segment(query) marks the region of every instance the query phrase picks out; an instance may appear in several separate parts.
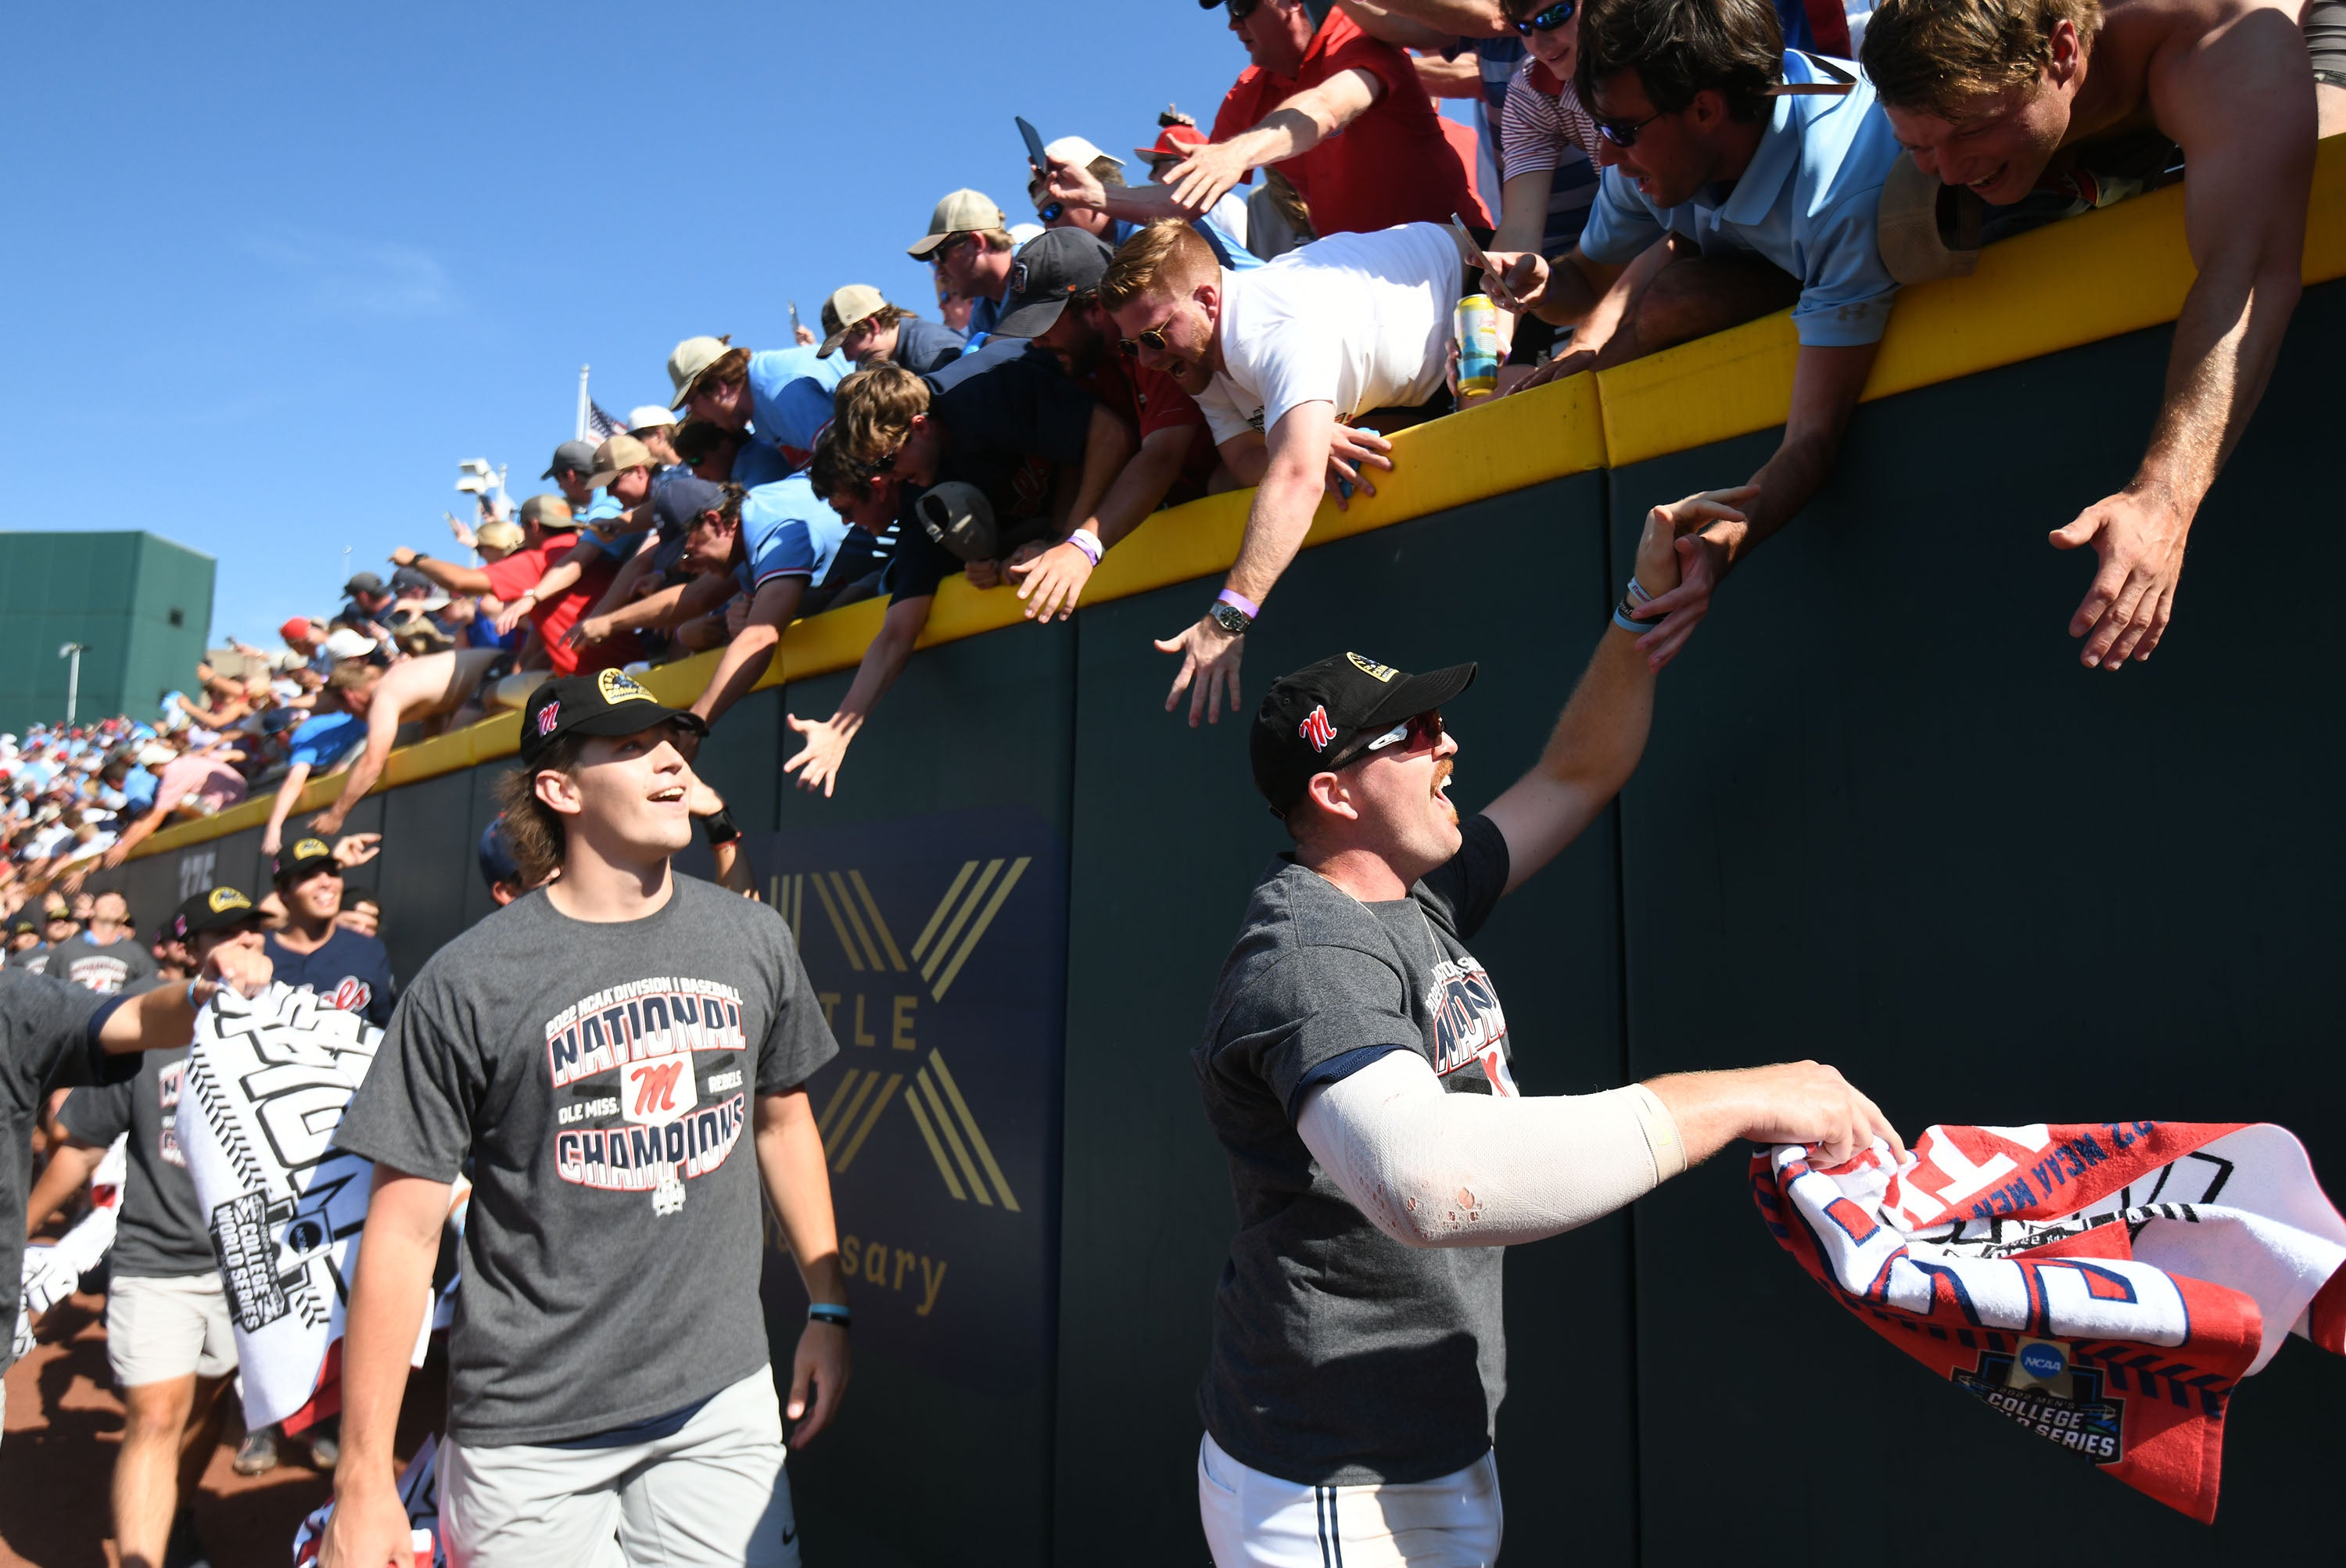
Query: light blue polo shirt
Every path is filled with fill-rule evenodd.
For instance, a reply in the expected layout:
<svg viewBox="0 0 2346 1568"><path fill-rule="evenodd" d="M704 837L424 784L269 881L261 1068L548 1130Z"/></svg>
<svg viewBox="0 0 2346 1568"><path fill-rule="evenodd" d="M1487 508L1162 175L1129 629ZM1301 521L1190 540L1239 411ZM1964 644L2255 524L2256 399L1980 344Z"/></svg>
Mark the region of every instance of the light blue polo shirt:
<svg viewBox="0 0 2346 1568"><path fill-rule="evenodd" d="M1881 341L1898 286L1879 258L1876 229L1880 191L1900 148L1870 84L1861 76L1848 94L1773 97L1770 122L1743 175L1715 206L1713 188L1676 208L1655 209L1617 166L1606 168L1578 245L1591 260L1608 265L1624 265L1667 231L1693 239L1705 255L1755 253L1802 281L1792 320L1803 346L1859 346ZM1784 58L1787 81L1832 81L1808 56L1790 52Z"/></svg>
<svg viewBox="0 0 2346 1568"><path fill-rule="evenodd" d="M810 481L801 474L750 490L743 499L740 511L740 540L743 560L736 568L737 581L752 595L769 582L791 575L820 583L836 556L850 524L824 501L815 495Z"/></svg>
<svg viewBox="0 0 2346 1568"><path fill-rule="evenodd" d="M843 356L820 357L817 345L798 345L787 350L757 351L751 357L747 378L752 400L752 437L758 443L773 448L786 446L811 451L821 428L831 416L832 392L850 370Z"/></svg>

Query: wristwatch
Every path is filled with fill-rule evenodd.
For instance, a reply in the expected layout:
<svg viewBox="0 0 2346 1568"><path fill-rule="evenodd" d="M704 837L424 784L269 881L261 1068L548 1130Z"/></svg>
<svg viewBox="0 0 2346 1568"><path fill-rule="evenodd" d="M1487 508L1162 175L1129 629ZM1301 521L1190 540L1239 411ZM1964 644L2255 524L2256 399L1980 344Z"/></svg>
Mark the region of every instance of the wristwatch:
<svg viewBox="0 0 2346 1568"><path fill-rule="evenodd" d="M1252 617L1237 606L1222 600L1218 600L1209 606L1209 616L1218 626L1233 636L1242 636L1250 630Z"/></svg>

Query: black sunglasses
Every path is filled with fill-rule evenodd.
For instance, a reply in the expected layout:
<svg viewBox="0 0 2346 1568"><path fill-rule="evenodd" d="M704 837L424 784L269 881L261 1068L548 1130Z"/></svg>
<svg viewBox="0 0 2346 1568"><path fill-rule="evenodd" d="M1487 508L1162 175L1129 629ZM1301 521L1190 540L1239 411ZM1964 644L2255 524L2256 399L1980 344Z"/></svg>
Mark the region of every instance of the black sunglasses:
<svg viewBox="0 0 2346 1568"><path fill-rule="evenodd" d="M1799 83L1781 80L1761 91L1764 97L1819 96L1845 96L1853 89L1857 78L1828 59L1815 55L1803 55L1828 77L1827 81ZM1641 128L1668 111L1660 110L1635 122L1611 122L1596 117L1596 130L1609 144L1625 148L1635 146Z"/></svg>
<svg viewBox="0 0 2346 1568"><path fill-rule="evenodd" d="M1551 5L1526 19L1515 21L1512 25L1520 35L1528 36L1539 32L1550 31L1562 26L1571 20L1577 9L1577 0L1557 0L1556 4Z"/></svg>
<svg viewBox="0 0 2346 1568"><path fill-rule="evenodd" d="M1595 122L1599 135L1611 145L1625 148L1634 147L1643 127L1660 117L1664 111L1658 111L1635 122L1615 122L1599 119Z"/></svg>
<svg viewBox="0 0 2346 1568"><path fill-rule="evenodd" d="M1407 755L1423 747L1438 746L1446 732L1440 709L1436 708L1412 717L1350 750L1330 765L1331 770L1340 769L1393 746L1407 743Z"/></svg>
<svg viewBox="0 0 2346 1568"><path fill-rule="evenodd" d="M1119 345L1125 355L1137 357L1143 348L1163 354L1171 351L1161 326L1144 330L1136 339L1119 339Z"/></svg>
<svg viewBox="0 0 2346 1568"><path fill-rule="evenodd" d="M1256 9L1259 0L1226 0L1228 14L1232 21L1242 21Z"/></svg>

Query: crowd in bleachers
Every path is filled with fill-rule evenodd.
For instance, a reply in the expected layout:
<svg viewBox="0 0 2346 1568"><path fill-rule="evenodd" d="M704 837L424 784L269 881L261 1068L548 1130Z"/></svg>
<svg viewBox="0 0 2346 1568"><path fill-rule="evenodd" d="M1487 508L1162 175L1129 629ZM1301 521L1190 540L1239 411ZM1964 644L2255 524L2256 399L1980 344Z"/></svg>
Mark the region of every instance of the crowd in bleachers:
<svg viewBox="0 0 2346 1568"><path fill-rule="evenodd" d="M1242 643L1325 492L1345 505L1394 464L1388 434L1474 402L1641 355L1788 307L1800 348L1785 434L1737 517L1682 539L1683 585L1637 612L1658 665L1678 653L1729 572L1823 485L1902 285L1968 270L1981 243L2172 181L2188 165L2198 283L2178 325L2175 376L2139 472L2052 537L2101 561L2071 626L2086 665L2114 669L2155 649L2169 618L2191 517L2255 400L2294 301L2313 132L2346 125L2346 72L2333 6L2317 3L2299 25L2229 41L2220 72L2192 52L2239 4L2154 12L2144 0L1898 0L1853 16L1824 0L1228 0L1228 25L1250 60L1208 127L1168 108L1123 158L1072 134L982 176L1022 179L1032 223L974 188L945 194L906 251L930 266L939 321L849 280L781 347L687 336L666 361L672 397L556 447L539 495L486 496L442 555L406 545L348 581L333 614L286 621L277 649L236 646L148 712L0 737L0 915L121 859L159 827L275 789L271 853L309 778L347 767L346 788L315 824L331 837L399 739L520 705L539 679L725 649L693 708L712 723L765 674L790 619L877 595L888 606L855 681L833 715L791 719L804 741L787 764L804 788L834 789L851 742L910 655L944 577L1019 597L1029 618L1065 619L1103 555L1156 510L1222 488L1256 487L1245 545L1217 600L1166 642L1193 723L1236 700ZM1498 364L1461 364L1458 311L1474 295L1498 322ZM1444 97L1475 104L1481 133L1436 112ZM1496 208L1478 198L1477 167L1495 171Z"/></svg>

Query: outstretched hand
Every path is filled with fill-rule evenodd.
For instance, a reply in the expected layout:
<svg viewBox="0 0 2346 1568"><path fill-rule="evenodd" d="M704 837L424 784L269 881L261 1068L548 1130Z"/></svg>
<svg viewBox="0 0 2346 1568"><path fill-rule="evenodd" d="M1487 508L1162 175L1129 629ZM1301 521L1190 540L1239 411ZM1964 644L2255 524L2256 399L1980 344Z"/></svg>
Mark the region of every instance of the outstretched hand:
<svg viewBox="0 0 2346 1568"><path fill-rule="evenodd" d="M796 774L799 788L809 790L820 789L827 799L833 794L842 763L853 732L835 720L805 720L786 713L788 727L807 738L806 747L784 762L784 772Z"/></svg>
<svg viewBox="0 0 2346 1568"><path fill-rule="evenodd" d="M1545 290L1551 270L1545 258L1536 251L1513 252L1485 251L1485 257L1495 270L1484 271L1484 290L1498 309L1513 313L1524 313L1538 304Z"/></svg>
<svg viewBox="0 0 2346 1568"><path fill-rule="evenodd" d="M1092 210L1104 209L1106 198L1104 185L1087 169L1062 159L1053 158L1045 178L1046 188L1050 197L1070 207Z"/></svg>
<svg viewBox="0 0 2346 1568"><path fill-rule="evenodd" d="M1025 605L1024 615L1028 619L1047 622L1056 616L1063 622L1073 615L1083 589L1095 567L1089 556L1075 543L1063 541L1030 559L1010 565L1005 575L1019 585L1017 596Z"/></svg>
<svg viewBox="0 0 2346 1568"><path fill-rule="evenodd" d="M1341 485L1349 484L1352 491L1372 496L1378 492L1367 471L1373 469L1392 471L1391 442L1376 431L1339 422L1332 427L1326 488L1335 496L1340 510L1348 510L1349 498Z"/></svg>
<svg viewBox="0 0 2346 1568"><path fill-rule="evenodd" d="M2146 661L2159 643L2169 622L2191 521L2162 495L2124 491L2095 504L2066 526L2052 532L2048 539L2055 549L2068 550L2091 545L2101 563L2068 628L2070 636L2086 638L2079 658L2086 667L2116 670L2130 658Z"/></svg>
<svg viewBox="0 0 2346 1568"><path fill-rule="evenodd" d="M1172 638L1156 641L1154 645L1162 653L1179 655L1183 661L1167 697L1166 711L1172 711L1185 690L1190 691L1188 723L1193 728L1202 722L1218 722L1225 691L1232 715L1239 713L1239 675L1246 638L1229 633L1209 616Z"/></svg>
<svg viewBox="0 0 2346 1568"><path fill-rule="evenodd" d="M1674 658L1707 614L1712 591L1724 575L1749 526L1741 507L1760 493L1758 484L1701 493L1650 511L1638 545L1637 571L1640 581L1654 596L1632 611L1633 618L1657 622L1656 629L1636 644L1657 672Z"/></svg>

